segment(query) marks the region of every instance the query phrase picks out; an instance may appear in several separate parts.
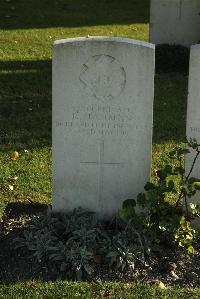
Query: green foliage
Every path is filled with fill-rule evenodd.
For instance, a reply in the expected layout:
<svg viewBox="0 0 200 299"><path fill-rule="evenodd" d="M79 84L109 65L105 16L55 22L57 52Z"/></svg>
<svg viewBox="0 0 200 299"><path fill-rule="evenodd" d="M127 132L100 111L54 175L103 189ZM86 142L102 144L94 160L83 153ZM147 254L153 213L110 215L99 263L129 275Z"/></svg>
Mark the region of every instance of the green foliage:
<svg viewBox="0 0 200 299"><path fill-rule="evenodd" d="M81 0L62 0L54 1L26 0L12 1L0 1L0 104L1 108L0 131L0 202L6 202L18 201L51 204L51 149L52 125L51 92L52 87L51 80L52 45L55 40L83 36L117 36L148 41L149 0L127 0L122 7L120 0L107 1ZM7 179L12 176L19 176L13 190L3 189L1 183L7 186ZM19 151L20 157L17 161L9 160L9 151ZM30 155L22 156L21 151L28 148Z"/></svg>
<svg viewBox="0 0 200 299"><path fill-rule="evenodd" d="M58 214L42 215L32 218L28 229L23 232L23 236L14 240L15 248L22 248L29 251L31 258L35 259L39 265L48 265L56 271L61 272L64 277L80 279L87 275L91 275L94 271L96 266L100 263L109 269L126 271L124 270L133 270L136 263L145 264L145 254L147 243L142 234L132 227L121 221L116 221L116 223L109 223L98 220L94 213L85 211L81 209L77 209L72 212L67 214Z"/></svg>
<svg viewBox="0 0 200 299"><path fill-rule="evenodd" d="M130 223L135 227L142 227L146 232L147 237L154 243L164 244L170 246L176 245L184 248L189 253L194 253L194 245L197 239L197 233L191 224L191 221L200 216L200 205L191 204L189 209L188 199L195 195L198 190L200 190L200 180L191 176L196 161L200 153L199 146L195 139L191 140L186 144L195 152L194 159L188 174L186 175L183 165L184 155L188 154L190 150L183 147L176 148L169 153L169 159L177 161L172 165L177 165L179 166L166 165L157 171L157 178L155 183L147 182L144 188L146 192L142 193L137 196L137 201L133 199L128 199L123 203L122 208L119 212L119 216L124 220ZM174 194L177 199L174 204L168 202L167 198L169 194ZM179 181L178 188L176 187L175 180L178 176Z"/></svg>
<svg viewBox="0 0 200 299"><path fill-rule="evenodd" d="M31 258L35 259L41 266L44 264L63 274L64 277L79 279L91 274L95 271L95 267L101 264L109 270L118 270L122 271L133 270L136 264L144 265L148 262L151 245L155 244L159 244L174 248L179 246L183 248L191 255L194 251L194 246L197 239L197 234L191 223L192 220L200 216L200 210L199 205L192 204L189 211L188 198L194 196L199 189L200 180L191 176L196 161L200 153L199 146L195 140L189 140L188 145L196 154L189 173L186 175L183 165L184 159L184 155L189 153L189 150L184 148L175 148L169 154L169 158L173 161L177 161L173 165L167 164L162 168L157 170L157 179L153 182L147 182L144 188L146 192L138 194L137 200L131 199L124 200L122 207L119 211L116 219L112 223L98 220L95 214L81 209L77 209L67 214L57 214L41 215L33 218L30 223L29 228L24 231L22 237L14 240L16 248L22 248L26 249L30 252ZM177 199L174 205L168 202L167 197L170 193L175 195ZM178 188L174 178L179 178Z"/></svg>

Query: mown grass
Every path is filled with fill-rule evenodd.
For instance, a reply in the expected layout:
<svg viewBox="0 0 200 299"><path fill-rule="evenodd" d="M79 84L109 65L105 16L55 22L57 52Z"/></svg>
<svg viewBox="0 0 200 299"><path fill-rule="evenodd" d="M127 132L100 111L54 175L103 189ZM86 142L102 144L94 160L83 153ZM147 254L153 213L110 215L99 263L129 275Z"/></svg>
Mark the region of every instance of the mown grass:
<svg viewBox="0 0 200 299"><path fill-rule="evenodd" d="M28 71L23 74L16 74L14 63L6 64L6 67L13 67L9 74L1 74L2 79L0 83L1 89L1 138L0 169L0 180L1 188L0 193L2 201L40 202L50 203L51 199L51 67L50 62L46 63L46 67L41 66L43 62L31 62L26 65L23 61L23 67ZM175 144L179 144L184 140L185 132L186 101L187 85L187 78L183 76L170 77L168 76L157 76L155 82L154 126L153 168L157 168L165 163L165 158L166 154ZM19 159L15 161L10 159L10 153L16 149L20 155ZM13 183L9 179L16 176L19 177L13 185L14 189L9 191L9 185ZM29 73L29 69L34 70L34 66L36 70ZM24 150L30 151L26 154Z"/></svg>
<svg viewBox="0 0 200 299"><path fill-rule="evenodd" d="M58 39L71 37L93 35L118 36L144 40L148 40L149 20L149 0L127 0L123 2L116 0L103 0L99 1L91 0L42 0L22 0L12 1L1 1L0 6L0 156L0 214L3 213L6 204L13 201L25 203L51 203L51 50L53 41ZM173 76L165 75L157 75L155 81L153 169L157 168L167 161L167 153L173 146L181 143L185 136L185 126L187 83L187 77L180 75ZM62 282L58 283L29 283L0 285L0 298L103 298L104 291L108 288L114 290L114 298L167 298L199 298L199 290L189 290L171 289L167 291L147 286L133 285L127 289L120 284L91 284ZM10 160L10 154L16 150L20 155L16 161Z"/></svg>
<svg viewBox="0 0 200 299"><path fill-rule="evenodd" d="M12 1L0 2L0 104L1 108L0 129L0 201L5 202L14 201L28 202L30 201L51 203L51 72L51 53L53 40L78 36L97 35L104 35L128 37L144 40L148 40L149 1L129 0L122 4L120 0L101 1L87 0L83 1L79 0L57 1L20 0L16 2ZM20 151L20 158L16 161L10 160L10 153L14 150ZM11 176L17 176L13 190L9 189ZM29 150L29 154L24 156L24 149Z"/></svg>
<svg viewBox="0 0 200 299"><path fill-rule="evenodd" d="M6 285L0 285L0 298L5 298L3 299L11 298L15 299L16 298L38 299L47 298L57 299L64 298L98 299L107 297L111 298L120 299L126 299L130 298L137 299L147 299L151 298L158 299L198 299L200 295L200 289L181 289L177 288L161 289L157 287L150 287L149 285L141 284L133 284L105 283L101 282L91 283L62 282L56 282L54 283L50 282L46 283L32 281L32 282L10 284ZM107 292L107 290L111 296L106 296Z"/></svg>
<svg viewBox="0 0 200 299"><path fill-rule="evenodd" d="M0 202L14 201L29 202L29 201L51 203L51 54L52 42L57 39L77 36L94 35L102 35L121 36L144 40L148 40L149 1L127 0L122 6L119 0L102 1L86 0L51 1L50 6L48 1L20 0L16 2L0 2L0 104L1 108L0 123L0 150ZM161 164L160 155L166 152L176 144L183 140L185 132L185 126L187 78L183 76L157 76L155 82L154 133L153 164L156 168ZM15 150L19 151L21 157L16 161L10 160L10 153ZM13 190L9 190L10 180L14 176L18 177L13 186ZM24 149L28 150L29 154L24 154Z"/></svg>

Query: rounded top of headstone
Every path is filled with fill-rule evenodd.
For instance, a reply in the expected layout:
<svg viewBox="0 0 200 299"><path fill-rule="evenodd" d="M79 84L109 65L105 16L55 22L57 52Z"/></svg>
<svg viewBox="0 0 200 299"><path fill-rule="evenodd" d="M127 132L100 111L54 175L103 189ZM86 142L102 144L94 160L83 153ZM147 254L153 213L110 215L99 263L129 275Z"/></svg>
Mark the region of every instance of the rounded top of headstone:
<svg viewBox="0 0 200 299"><path fill-rule="evenodd" d="M200 49L200 44L195 44L191 46L191 49Z"/></svg>
<svg viewBox="0 0 200 299"><path fill-rule="evenodd" d="M155 49L155 45L154 44L138 40L131 39L125 38L116 37L102 36L89 36L85 37L82 37L72 38L57 40L52 44L55 46L57 46L65 44L71 44L83 42L114 42L128 44L135 45L152 49Z"/></svg>

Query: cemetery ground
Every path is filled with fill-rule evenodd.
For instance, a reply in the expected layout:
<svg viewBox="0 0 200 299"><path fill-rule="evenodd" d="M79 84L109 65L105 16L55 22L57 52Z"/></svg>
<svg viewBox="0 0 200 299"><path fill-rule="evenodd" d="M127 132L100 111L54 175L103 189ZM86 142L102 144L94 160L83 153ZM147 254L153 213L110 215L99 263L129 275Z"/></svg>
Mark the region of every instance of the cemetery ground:
<svg viewBox="0 0 200 299"><path fill-rule="evenodd" d="M19 256L12 242L13 238L20 235L30 216L44 211L51 202L51 50L54 40L71 37L92 35L107 36L118 36L144 40L148 41L149 1L127 1L120 6L120 1L53 1L52 6L45 1L27 1L21 0L16 3L11 1L2 1L0 8L0 100L1 107L0 125L0 216L2 220L0 226L1 230L0 235L0 298L34 298L100 298L107 296L118 298L169 298L196 298L200 295L199 290L190 287L199 285L199 256L198 252L192 257L175 257L176 275L187 278L182 280L172 276L169 272L159 273L159 267L156 268L158 278L167 286L174 286L174 288L163 289L158 286L152 288L150 284L158 285L160 281L151 281L147 274L141 271L135 279L149 282L145 284L130 284L125 280L121 282L76 283L70 282L42 282L38 280L40 276L32 267L26 252L24 256ZM183 143L185 136L186 105L188 76L184 73L162 73L155 76L155 92L154 115L152 175L155 179L157 169L169 162L168 154L171 149ZM42 279L48 281L55 278L52 273L43 274Z"/></svg>

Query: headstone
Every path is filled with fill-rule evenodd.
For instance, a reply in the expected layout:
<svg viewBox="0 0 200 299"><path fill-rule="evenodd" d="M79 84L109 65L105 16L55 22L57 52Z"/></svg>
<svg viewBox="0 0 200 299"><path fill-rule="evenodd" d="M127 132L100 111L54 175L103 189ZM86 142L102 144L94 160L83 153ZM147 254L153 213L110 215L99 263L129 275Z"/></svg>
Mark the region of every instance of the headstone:
<svg viewBox="0 0 200 299"><path fill-rule="evenodd" d="M200 40L200 0L151 0L150 19L150 42L157 44L173 44L180 45L188 47L199 42Z"/></svg>
<svg viewBox="0 0 200 299"><path fill-rule="evenodd" d="M190 56L189 84L188 102L187 107L187 132L186 134L188 139L191 138L195 138L200 144L200 44L191 47ZM186 176L190 170L196 154L195 150L192 150L191 153L186 155ZM198 157L192 173L191 174L192 177L200 178L200 157ZM198 194L194 196L191 200L191 202L200 204L200 191Z"/></svg>
<svg viewBox="0 0 200 299"><path fill-rule="evenodd" d="M116 212L125 199L132 198L142 191L145 183L149 180L151 161L153 100L154 87L154 56L155 52L154 45L129 39L102 37L91 37L87 38L78 38L55 41L53 49L53 211L67 211L79 207L97 212L102 217L110 217Z"/></svg>

